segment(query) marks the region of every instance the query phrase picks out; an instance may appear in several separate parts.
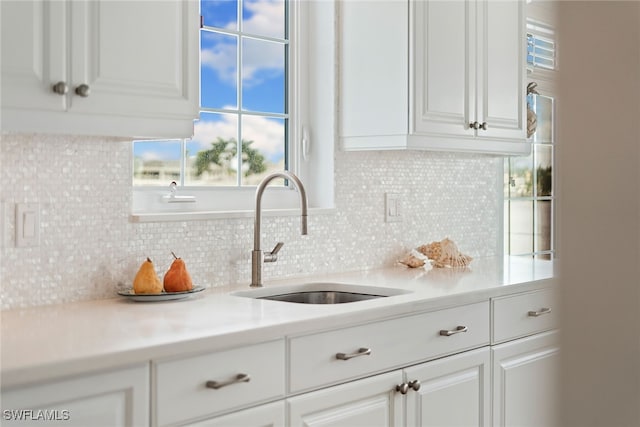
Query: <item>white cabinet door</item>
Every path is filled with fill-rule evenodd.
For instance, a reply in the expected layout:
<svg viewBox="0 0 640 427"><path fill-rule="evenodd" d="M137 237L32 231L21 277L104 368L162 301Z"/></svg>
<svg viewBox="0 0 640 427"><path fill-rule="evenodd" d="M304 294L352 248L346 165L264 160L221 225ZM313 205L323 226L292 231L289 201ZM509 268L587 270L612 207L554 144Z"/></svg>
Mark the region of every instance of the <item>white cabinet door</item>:
<svg viewBox="0 0 640 427"><path fill-rule="evenodd" d="M84 376L48 383L6 390L2 390L2 426L47 425L59 425L85 427L94 426L108 426L112 427L127 426L142 426L149 425L149 367L147 364L127 369Z"/></svg>
<svg viewBox="0 0 640 427"><path fill-rule="evenodd" d="M342 427L347 426L378 427L399 426L403 425L402 400L401 394L395 391L395 387L402 382L402 374L400 370L376 376L306 394L288 399L289 407L289 420L291 426L319 427Z"/></svg>
<svg viewBox="0 0 640 427"><path fill-rule="evenodd" d="M493 369L493 425L502 427L511 426L551 427L557 425L558 405L559 347L557 331L552 331L513 341L496 346L492 348Z"/></svg>
<svg viewBox="0 0 640 427"><path fill-rule="evenodd" d="M524 1L467 0L463 1L426 1L415 2L413 13L414 39L414 66L413 133L416 137L411 140L418 146L446 147L448 143L452 149L505 152L528 151L525 132L526 114L525 89L525 34ZM428 135L424 140L417 137L421 134Z"/></svg>
<svg viewBox="0 0 640 427"><path fill-rule="evenodd" d="M285 401L281 401L235 412L230 414L191 424L185 425L185 427L285 427Z"/></svg>
<svg viewBox="0 0 640 427"><path fill-rule="evenodd" d="M198 24L190 14L190 9L197 9L197 2L177 0L164 0L159 2L139 1L115 2L111 0L93 0L71 2L72 24L72 62L70 84L74 91L83 84L90 88L89 97L73 96L70 107L71 111L84 113L130 115L175 118L180 116L191 119L195 118L197 112L189 88L198 87L197 74L190 75L190 64L189 33L194 31Z"/></svg>
<svg viewBox="0 0 640 427"><path fill-rule="evenodd" d="M66 44L68 39L66 31L67 17L67 2L39 0L28 1L7 0L0 2L2 35L1 42L2 55L1 104L3 108L20 109L31 109L35 107L44 111L60 111L66 108L66 97L58 95L51 88L57 82L65 82L67 73L67 57Z"/></svg>
<svg viewBox="0 0 640 427"><path fill-rule="evenodd" d="M468 126L475 119L476 69L476 27L475 23L476 7L476 0L464 1L416 1L413 6L414 50L414 60L415 74L412 82L415 88L413 102L413 132L455 136L474 137L474 130Z"/></svg>
<svg viewBox="0 0 640 427"><path fill-rule="evenodd" d="M409 71L408 67L409 31L407 23L409 2L401 0L391 1L338 1L340 41L340 72L339 76L340 86L339 108L340 120L340 136L344 145L352 149L370 149L374 148L383 149L401 148L406 146L408 118L408 90Z"/></svg>
<svg viewBox="0 0 640 427"><path fill-rule="evenodd" d="M524 9L525 5L523 1L479 0L477 13L478 31L478 63L476 80L478 84L476 107L476 120L481 124L486 122L486 128L477 130L478 137L484 139L504 139L525 142L526 136L526 92L525 83L526 61L526 35Z"/></svg>
<svg viewBox="0 0 640 427"><path fill-rule="evenodd" d="M11 0L2 2L2 99L3 129L16 131L138 137L191 137L199 106L199 8L197 0L138 1L80 0L74 1ZM52 88L58 83L66 89L56 93Z"/></svg>
<svg viewBox="0 0 640 427"><path fill-rule="evenodd" d="M491 410L489 397L491 388L490 367L490 351L488 347L444 358L413 367L405 369L405 377L408 382L417 380L421 383L418 391L410 390L407 394L407 425L414 426L452 427L473 426L490 426Z"/></svg>

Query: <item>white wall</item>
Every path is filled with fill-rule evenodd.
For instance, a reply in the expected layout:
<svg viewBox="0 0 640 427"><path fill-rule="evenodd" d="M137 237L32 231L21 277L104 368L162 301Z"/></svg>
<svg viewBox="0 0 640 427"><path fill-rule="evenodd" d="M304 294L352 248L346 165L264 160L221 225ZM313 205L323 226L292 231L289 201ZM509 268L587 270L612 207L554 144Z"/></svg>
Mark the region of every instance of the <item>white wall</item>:
<svg viewBox="0 0 640 427"><path fill-rule="evenodd" d="M640 90L640 2L560 1L560 72L558 160L559 175L559 273L563 296L562 313L563 359L562 372L564 416L560 425L567 427L640 426Z"/></svg>
<svg viewBox="0 0 640 427"><path fill-rule="evenodd" d="M113 297L117 287L129 287L140 264L147 256L151 257L161 276L172 261L171 250L184 259L196 284L207 286L250 283L250 267L248 258L253 242L253 222L251 218L208 221L149 223L130 223L132 150L130 142L102 138L4 134L0 144L0 199L3 203L4 230L0 260L2 309ZM263 245L270 248L278 239L285 242L277 263L265 265L264 274L266 282L275 278L390 266L410 248L447 237L456 241L462 251L476 257L497 255L501 233L501 159L489 156L423 152L345 153L336 150L336 211L332 214L309 217L309 236L299 236L299 217L263 218ZM37 248L16 248L14 243L14 215L15 203L38 202L41 210L41 243ZM384 223L384 191L401 193L403 200L404 223Z"/></svg>

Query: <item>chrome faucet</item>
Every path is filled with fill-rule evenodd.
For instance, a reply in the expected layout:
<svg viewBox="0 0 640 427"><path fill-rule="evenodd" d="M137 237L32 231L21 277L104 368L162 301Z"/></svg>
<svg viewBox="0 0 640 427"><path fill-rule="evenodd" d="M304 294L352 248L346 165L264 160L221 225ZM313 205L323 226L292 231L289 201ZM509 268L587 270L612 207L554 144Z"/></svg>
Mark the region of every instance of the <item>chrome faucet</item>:
<svg viewBox="0 0 640 427"><path fill-rule="evenodd" d="M277 261L277 253L285 243L279 241L271 252L263 252L260 247L261 209L261 202L263 193L267 186L273 179L282 178L289 180L294 184L300 194L301 206L301 235L307 235L307 199L305 190L303 185L297 176L290 172L286 171L272 173L265 177L257 187L255 199L256 201L254 227L254 248L252 252L252 276L251 287L262 287L262 264L265 262L273 262Z"/></svg>

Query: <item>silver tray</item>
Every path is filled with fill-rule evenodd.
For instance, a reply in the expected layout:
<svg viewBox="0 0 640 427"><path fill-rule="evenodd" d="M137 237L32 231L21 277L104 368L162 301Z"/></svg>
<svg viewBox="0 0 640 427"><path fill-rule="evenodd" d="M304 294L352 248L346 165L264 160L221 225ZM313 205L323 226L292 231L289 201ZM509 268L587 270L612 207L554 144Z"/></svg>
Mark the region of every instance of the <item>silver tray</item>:
<svg viewBox="0 0 640 427"><path fill-rule="evenodd" d="M118 295L122 296L128 299L139 302L153 302L175 300L187 298L196 293L203 291L205 288L201 286L194 286L192 290L177 292L165 292L154 294L135 294L132 288L122 291L117 291Z"/></svg>

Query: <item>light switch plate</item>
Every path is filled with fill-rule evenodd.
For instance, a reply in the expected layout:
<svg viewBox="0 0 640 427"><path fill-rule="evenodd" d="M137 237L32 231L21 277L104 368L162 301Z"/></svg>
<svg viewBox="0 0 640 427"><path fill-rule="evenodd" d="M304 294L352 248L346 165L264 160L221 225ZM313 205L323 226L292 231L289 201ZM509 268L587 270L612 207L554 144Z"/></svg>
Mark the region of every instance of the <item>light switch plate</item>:
<svg viewBox="0 0 640 427"><path fill-rule="evenodd" d="M402 222L401 209L401 197L399 193L385 193L385 222Z"/></svg>
<svg viewBox="0 0 640 427"><path fill-rule="evenodd" d="M27 247L38 246L40 241L40 211L38 203L18 203L16 206L16 219L15 223L16 239L15 238L16 247Z"/></svg>

